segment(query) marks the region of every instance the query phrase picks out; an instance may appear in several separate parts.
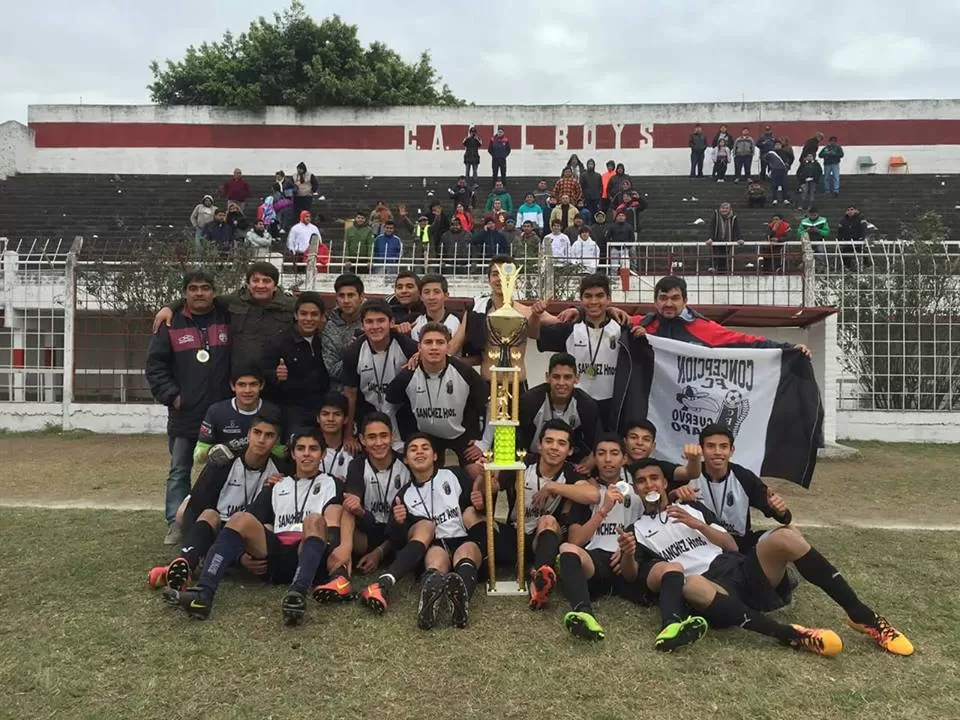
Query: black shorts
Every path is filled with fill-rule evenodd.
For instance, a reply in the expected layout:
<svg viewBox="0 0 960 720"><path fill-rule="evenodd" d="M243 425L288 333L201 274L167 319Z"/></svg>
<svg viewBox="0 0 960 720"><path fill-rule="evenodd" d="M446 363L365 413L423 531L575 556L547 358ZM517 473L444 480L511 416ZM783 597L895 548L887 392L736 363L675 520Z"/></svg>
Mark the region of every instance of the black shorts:
<svg viewBox="0 0 960 720"><path fill-rule="evenodd" d="M292 581L299 563L299 542L288 545L283 544L273 532L265 530L267 549L267 577L275 584L287 584ZM311 584L318 584L326 581L329 577L326 565L326 561L330 551L329 544Z"/></svg>
<svg viewBox="0 0 960 720"><path fill-rule="evenodd" d="M495 563L497 567L514 569L517 565L517 538L515 526L503 523L497 523L495 535ZM524 568L533 563L533 546L535 533L525 534L524 549Z"/></svg>
<svg viewBox="0 0 960 720"><path fill-rule="evenodd" d="M622 575L614 573L610 565L613 552L595 549L588 551L594 565L594 574L588 580L588 590L592 599L608 596L615 596L623 598L640 605L649 605L651 601L651 593L646 589L645 578L642 583L640 578L635 582L627 582Z"/></svg>
<svg viewBox="0 0 960 720"><path fill-rule="evenodd" d="M376 523L373 527L366 531L357 530L357 532L364 535L367 541L367 553L378 547L388 539L387 528L387 524Z"/></svg>
<svg viewBox="0 0 960 720"><path fill-rule="evenodd" d="M721 587L730 595L736 597L749 607L757 611L768 612L782 607L790 602L792 593L786 573L783 579L775 588L768 580L759 562L755 548L744 554L725 552L714 559L704 576Z"/></svg>
<svg viewBox="0 0 960 720"><path fill-rule="evenodd" d="M427 434L442 463L446 452L449 450L455 453L462 468L472 464L465 455L470 439L465 433L458 437L451 439L447 439Z"/></svg>
<svg viewBox="0 0 960 720"><path fill-rule="evenodd" d="M451 558L456 551L463 545L473 541L467 536L460 537L440 539L436 537L431 544L431 547L443 547L450 554Z"/></svg>

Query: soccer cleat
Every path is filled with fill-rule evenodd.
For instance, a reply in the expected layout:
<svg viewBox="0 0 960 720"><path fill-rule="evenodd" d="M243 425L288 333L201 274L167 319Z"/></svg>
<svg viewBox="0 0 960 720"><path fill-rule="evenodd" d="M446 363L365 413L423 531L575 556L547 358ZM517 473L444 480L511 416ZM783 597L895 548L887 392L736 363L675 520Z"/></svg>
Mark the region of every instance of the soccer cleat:
<svg viewBox="0 0 960 720"><path fill-rule="evenodd" d="M533 571L530 584L529 608L534 610L545 608L548 603L550 594L556 583L556 573L552 567L545 565Z"/></svg>
<svg viewBox="0 0 960 720"><path fill-rule="evenodd" d="M149 571L148 578L148 586L154 590L160 589L166 586L166 580L167 566L156 566Z"/></svg>
<svg viewBox="0 0 960 720"><path fill-rule="evenodd" d="M306 612L306 601L303 593L291 590L286 593L281 602L281 608L283 623L287 626L297 626L302 623Z"/></svg>
<svg viewBox="0 0 960 720"><path fill-rule="evenodd" d="M179 591L187 588L191 579L192 572L188 562L184 557L179 557L170 563L166 570L166 584L168 587Z"/></svg>
<svg viewBox="0 0 960 720"><path fill-rule="evenodd" d="M445 595L445 587L444 576L440 573L435 571L426 575L422 583L417 615L417 625L424 630L428 630L436 626L436 604Z"/></svg>
<svg viewBox="0 0 960 720"><path fill-rule="evenodd" d="M795 624L791 626L798 632L799 636L787 644L798 650L802 649L812 653L826 657L833 657L840 653L843 647L841 638L833 631L828 629L808 628Z"/></svg>
<svg viewBox="0 0 960 720"><path fill-rule="evenodd" d="M341 576L334 578L329 582L316 586L313 590L312 596L316 601L321 603L336 602L347 602L354 599L355 596L349 579Z"/></svg>
<svg viewBox="0 0 960 720"><path fill-rule="evenodd" d="M895 628L883 616L875 615L874 623L867 625L858 624L847 617L847 623L857 631L871 636L880 647L889 653L901 656L911 656L915 650L909 639Z"/></svg>
<svg viewBox="0 0 960 720"><path fill-rule="evenodd" d="M463 628L467 626L469 611L469 599L466 586L462 577L455 572L449 572L444 577L444 588L452 609L451 621L454 627Z"/></svg>
<svg viewBox="0 0 960 720"><path fill-rule="evenodd" d="M655 649L662 652L670 652L683 646L692 644L704 637L708 628L708 622L701 616L689 616L682 621L671 623L661 630L655 641Z"/></svg>
<svg viewBox="0 0 960 720"><path fill-rule="evenodd" d="M359 593L360 603L369 608L378 614L382 614L388 609L388 603L386 598L379 583L372 583Z"/></svg>
<svg viewBox="0 0 960 720"><path fill-rule="evenodd" d="M213 597L210 593L199 588L192 588L180 591L167 587L163 592L164 599L168 604L180 606L192 619L207 620L211 614Z"/></svg>
<svg viewBox="0 0 960 720"><path fill-rule="evenodd" d="M584 612L573 611L566 613L563 619L564 624L567 630L576 637L583 639L593 641L605 639L605 634L603 629L594 617L590 613Z"/></svg>

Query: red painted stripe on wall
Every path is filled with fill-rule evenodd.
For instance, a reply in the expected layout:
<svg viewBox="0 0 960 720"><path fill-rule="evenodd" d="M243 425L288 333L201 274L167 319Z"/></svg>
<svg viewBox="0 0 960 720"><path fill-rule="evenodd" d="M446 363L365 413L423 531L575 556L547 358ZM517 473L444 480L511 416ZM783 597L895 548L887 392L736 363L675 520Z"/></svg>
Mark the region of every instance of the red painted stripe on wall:
<svg viewBox="0 0 960 720"><path fill-rule="evenodd" d="M460 151L468 126L460 124L418 125L409 133L402 125L310 126L167 124L154 123L32 123L36 148L238 148L242 149L403 150L412 142L418 150L431 151L436 145L452 151ZM530 125L504 125L505 133L518 152L524 143L536 150L598 151L647 147L660 148L687 148L692 125L678 123L664 124L631 123L618 128L612 124L560 126ZM825 122L799 121L771 123L776 136L787 136L797 148L818 130L828 136L837 135L843 145L879 146L960 145L960 120L924 120L842 120ZM477 126L485 145L493 132L493 126ZM765 123L747 124L755 140L762 133ZM728 123L728 131L736 137L745 125L741 123ZM703 128L710 140L719 126L713 124ZM566 138L566 147L558 139L558 134Z"/></svg>

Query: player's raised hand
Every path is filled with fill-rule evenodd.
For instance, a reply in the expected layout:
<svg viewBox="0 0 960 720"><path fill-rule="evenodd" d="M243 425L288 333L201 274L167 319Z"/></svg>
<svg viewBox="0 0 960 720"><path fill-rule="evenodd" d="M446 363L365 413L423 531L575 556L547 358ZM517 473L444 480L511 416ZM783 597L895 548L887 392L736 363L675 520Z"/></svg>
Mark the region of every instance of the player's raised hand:
<svg viewBox="0 0 960 720"><path fill-rule="evenodd" d="M783 516L787 511L787 507L785 502L782 497L769 488L767 488L767 495L768 503L772 509L776 512L778 516Z"/></svg>
<svg viewBox="0 0 960 720"><path fill-rule="evenodd" d="M531 308L532 314L539 316L546 312L549 305L554 299L550 296L549 298L541 299L536 301Z"/></svg>
<svg viewBox="0 0 960 720"><path fill-rule="evenodd" d="M479 488L475 487L471 492L470 497L471 504L476 511L480 512L484 510L485 506L485 500L484 493Z"/></svg>
<svg viewBox="0 0 960 720"><path fill-rule="evenodd" d="M393 507L393 515L394 519L398 524L402 524L406 522L408 514L405 506L399 496L395 500Z"/></svg>
<svg viewBox="0 0 960 720"><path fill-rule="evenodd" d="M626 555L633 556L636 551L636 538L633 533L622 530L618 533L618 546L622 555Z"/></svg>
<svg viewBox="0 0 960 720"><path fill-rule="evenodd" d="M668 505L666 509L666 513L668 517L679 523L694 529L698 529L705 524L698 520L679 506L675 505Z"/></svg>
<svg viewBox="0 0 960 720"><path fill-rule="evenodd" d="M289 376L287 367L283 358L281 358L275 370L277 382L283 382L287 380Z"/></svg>
<svg viewBox="0 0 960 720"><path fill-rule="evenodd" d="M697 493L695 489L689 485L683 485L672 491L672 498L678 502L693 502L697 497Z"/></svg>
<svg viewBox="0 0 960 720"><path fill-rule="evenodd" d="M618 502L622 502L624 498L623 494L614 486L612 485L607 487L603 502L601 507L604 511L609 513Z"/></svg>
<svg viewBox="0 0 960 720"><path fill-rule="evenodd" d="M702 449L700 445L696 443L688 443L683 445L683 455L686 460L696 460L702 458Z"/></svg>

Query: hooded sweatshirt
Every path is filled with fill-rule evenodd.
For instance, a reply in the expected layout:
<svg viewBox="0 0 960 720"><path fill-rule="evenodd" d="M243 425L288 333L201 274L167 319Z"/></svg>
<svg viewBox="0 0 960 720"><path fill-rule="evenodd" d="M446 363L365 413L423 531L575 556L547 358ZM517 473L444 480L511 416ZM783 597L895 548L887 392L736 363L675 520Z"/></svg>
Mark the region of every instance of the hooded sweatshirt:
<svg viewBox="0 0 960 720"><path fill-rule="evenodd" d="M191 214L190 219L191 225L195 228L204 228L208 223L213 221L216 208L213 204L213 198L209 195L204 195L201 202L195 206ZM203 202L209 200L211 204L207 207Z"/></svg>
<svg viewBox="0 0 960 720"><path fill-rule="evenodd" d="M287 240L287 246L292 252L301 254L306 253L309 247L310 241L313 235L320 236L320 230L312 223L304 223L303 221L309 214L306 210L300 213L300 221L291 228Z"/></svg>

